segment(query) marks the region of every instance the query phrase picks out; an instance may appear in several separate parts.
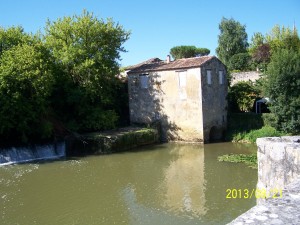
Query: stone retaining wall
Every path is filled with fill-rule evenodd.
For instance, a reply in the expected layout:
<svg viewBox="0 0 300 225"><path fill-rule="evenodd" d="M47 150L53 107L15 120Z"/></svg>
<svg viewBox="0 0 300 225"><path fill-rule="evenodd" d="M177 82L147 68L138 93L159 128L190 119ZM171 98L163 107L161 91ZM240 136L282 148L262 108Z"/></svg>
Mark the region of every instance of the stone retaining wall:
<svg viewBox="0 0 300 225"><path fill-rule="evenodd" d="M243 81L250 81L254 82L260 78L261 73L256 71L251 71L249 72L242 72L232 73L231 76L231 86L232 86L237 83Z"/></svg>
<svg viewBox="0 0 300 225"><path fill-rule="evenodd" d="M104 154L120 152L135 148L139 146L154 144L159 142L159 133L157 129L151 128L128 127L126 128L122 128L115 130L102 132L98 132L85 134L75 138L71 137L66 140L66 148L67 156L94 154Z"/></svg>
<svg viewBox="0 0 300 225"><path fill-rule="evenodd" d="M258 153L258 179L257 190L260 194L257 199L257 205L231 222L230 225L245 224L300 224L300 172L300 136L284 137L261 138L257 139ZM270 197L266 199L262 198L265 196Z"/></svg>

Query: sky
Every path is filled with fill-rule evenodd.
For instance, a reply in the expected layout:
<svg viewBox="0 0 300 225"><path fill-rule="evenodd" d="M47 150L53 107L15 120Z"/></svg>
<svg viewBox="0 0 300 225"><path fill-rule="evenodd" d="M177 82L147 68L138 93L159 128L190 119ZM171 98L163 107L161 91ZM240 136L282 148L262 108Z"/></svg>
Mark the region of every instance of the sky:
<svg viewBox="0 0 300 225"><path fill-rule="evenodd" d="M0 0L0 26L6 28L19 25L23 27L25 31L34 33L39 30L43 31L47 20L54 21L58 18L80 14L85 9L100 18L110 18L122 25L125 30L131 31L130 39L123 45L128 52L121 54L121 66L133 65L154 57L165 59L172 47L180 45L193 45L210 49L212 55L216 55L215 50L218 44L219 27L222 17L228 18L232 18L246 26L249 42L254 32L268 33L276 24L292 28L295 22L299 32L300 28L300 0L205 0L150 0L146 1L140 0L51 0Z"/></svg>

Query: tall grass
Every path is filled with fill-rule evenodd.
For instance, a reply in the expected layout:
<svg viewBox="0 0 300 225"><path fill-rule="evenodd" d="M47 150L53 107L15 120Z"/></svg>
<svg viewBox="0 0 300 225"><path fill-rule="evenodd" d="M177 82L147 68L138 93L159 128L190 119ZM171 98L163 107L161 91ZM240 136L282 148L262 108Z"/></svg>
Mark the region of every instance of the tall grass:
<svg viewBox="0 0 300 225"><path fill-rule="evenodd" d="M233 137L232 141L235 142L240 142L255 143L257 138L266 137L273 137L286 135L285 133L278 131L274 128L269 126L265 126L263 127L255 130L251 130L247 132L238 132L233 135Z"/></svg>

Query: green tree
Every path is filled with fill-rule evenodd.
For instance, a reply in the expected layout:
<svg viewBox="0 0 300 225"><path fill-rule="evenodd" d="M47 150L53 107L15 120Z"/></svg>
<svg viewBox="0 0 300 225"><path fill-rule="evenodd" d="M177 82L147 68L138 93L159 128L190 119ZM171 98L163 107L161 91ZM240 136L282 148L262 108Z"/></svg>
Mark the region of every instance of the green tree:
<svg viewBox="0 0 300 225"><path fill-rule="evenodd" d="M251 38L251 42L249 46L249 49L248 50L251 55L255 52L258 47L265 43L265 38L262 33L258 32L256 32L256 34L255 32Z"/></svg>
<svg viewBox="0 0 300 225"><path fill-rule="evenodd" d="M228 100L229 108L231 112L249 112L251 111L256 98L259 97L259 90L251 83L253 82L246 82L242 81L237 83L231 87L230 88L228 94Z"/></svg>
<svg viewBox="0 0 300 225"><path fill-rule="evenodd" d="M292 48L293 49L298 49L300 46L300 42L298 34L296 28L292 29L283 26L275 25L269 33L265 36L266 42L270 45L271 51L272 53L284 48L288 49Z"/></svg>
<svg viewBox="0 0 300 225"><path fill-rule="evenodd" d="M174 59L189 58L199 56L204 56L209 54L210 52L210 50L206 48L198 48L195 46L188 46L182 45L184 46L176 46L172 48L171 47L170 53L173 58Z"/></svg>
<svg viewBox="0 0 300 225"><path fill-rule="evenodd" d="M241 24L233 19L230 19L222 18L220 25L219 23L220 34L218 37L218 46L216 50L216 52L221 61L227 66L229 65L230 58L234 55L239 53L243 53L247 52L248 43L247 40L246 26Z"/></svg>
<svg viewBox="0 0 300 225"><path fill-rule="evenodd" d="M103 20L96 17L91 13L84 11L81 15L61 18L54 22L47 21L45 39L46 45L50 50L53 55L57 67L56 82L52 99L52 106L56 111L58 117L66 123L69 128L76 130L95 130L112 128L117 120L117 115L114 109L114 104L118 94L117 91L118 84L115 76L119 71L120 52L124 52L123 44L129 37L129 32L125 31L121 25L114 23L112 19Z"/></svg>
<svg viewBox="0 0 300 225"><path fill-rule="evenodd" d="M299 49L280 49L272 54L271 61L268 66L264 81L264 91L266 95L272 100L272 104L270 108L271 112L275 114L277 124L276 128L282 130L286 132L295 133L300 133L300 54Z"/></svg>
<svg viewBox="0 0 300 225"><path fill-rule="evenodd" d="M37 137L47 138L51 136L52 129L51 124L46 120L49 102L48 102L52 89L53 80L52 71L52 64L49 52L41 43L33 45L35 46L26 44L14 46L3 52L0 62L0 133L1 139L6 141L13 140L15 142L20 141L24 142Z"/></svg>
<svg viewBox="0 0 300 225"><path fill-rule="evenodd" d="M1 27L0 28L0 57L4 52L4 51L8 50L13 47L20 44L21 45L25 43L28 44L35 42L37 40L34 40L33 36L29 35L25 33L22 27L18 26L19 27L10 27L6 29Z"/></svg>
<svg viewBox="0 0 300 225"><path fill-rule="evenodd" d="M244 71L249 70L250 63L251 59L251 55L250 57L249 53L239 53L234 55L230 58L229 65L230 66L228 66L230 70L237 70Z"/></svg>

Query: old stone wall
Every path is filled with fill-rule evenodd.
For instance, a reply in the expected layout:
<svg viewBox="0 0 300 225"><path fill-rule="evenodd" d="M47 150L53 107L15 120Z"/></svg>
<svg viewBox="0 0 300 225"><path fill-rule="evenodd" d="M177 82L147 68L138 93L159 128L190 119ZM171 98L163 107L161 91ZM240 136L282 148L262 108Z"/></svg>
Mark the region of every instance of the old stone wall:
<svg viewBox="0 0 300 225"><path fill-rule="evenodd" d="M127 127L114 130L100 132L88 133L84 134L79 137L70 136L66 140L66 150L67 156L72 156L94 154L104 154L121 152L141 146L154 144L158 143L159 139L158 134L158 130L155 128L128 127Z"/></svg>
<svg viewBox="0 0 300 225"><path fill-rule="evenodd" d="M284 137L275 137L261 138L257 139L258 153L258 182L256 192L257 190L257 205L231 222L230 225L245 224L300 224L300 218L299 214L300 208L300 136L286 136ZM269 197L266 199L263 197Z"/></svg>
<svg viewBox="0 0 300 225"><path fill-rule="evenodd" d="M221 139L227 123L227 86L226 71L225 67L216 57L197 68L193 68L153 72L149 72L145 74L137 74L131 73L128 77L129 99L130 117L131 123L151 123L158 120L161 122L163 139L175 141L202 142L209 142L210 136L216 139ZM208 84L207 71L210 71L210 81ZM142 79L147 80L146 88Z"/></svg>
<svg viewBox="0 0 300 225"><path fill-rule="evenodd" d="M246 81L250 81L254 82L258 79L260 78L261 74L260 72L255 71L251 71L249 72L242 72L232 73L231 76L231 80L230 84L231 86L237 83L237 82Z"/></svg>
<svg viewBox="0 0 300 225"><path fill-rule="evenodd" d="M202 92L203 123L204 137L204 141L208 142L212 139L218 139L222 138L223 133L226 128L227 124L227 86L226 71L225 66L216 58L204 64L201 68ZM207 71L211 71L211 81L209 85ZM223 78L220 78L219 72L223 72L222 73ZM222 79L222 81L219 80Z"/></svg>
<svg viewBox="0 0 300 225"><path fill-rule="evenodd" d="M202 102L201 83L200 68L191 68L193 69L164 71L156 72L151 72L147 75L149 78L148 88L141 88L140 83L141 77L137 74L132 74L128 76L130 118L132 123L151 123L155 121L160 121L162 126L162 135L164 140L202 142L203 140ZM184 80L185 84L180 85L179 74L182 73L185 78Z"/></svg>

